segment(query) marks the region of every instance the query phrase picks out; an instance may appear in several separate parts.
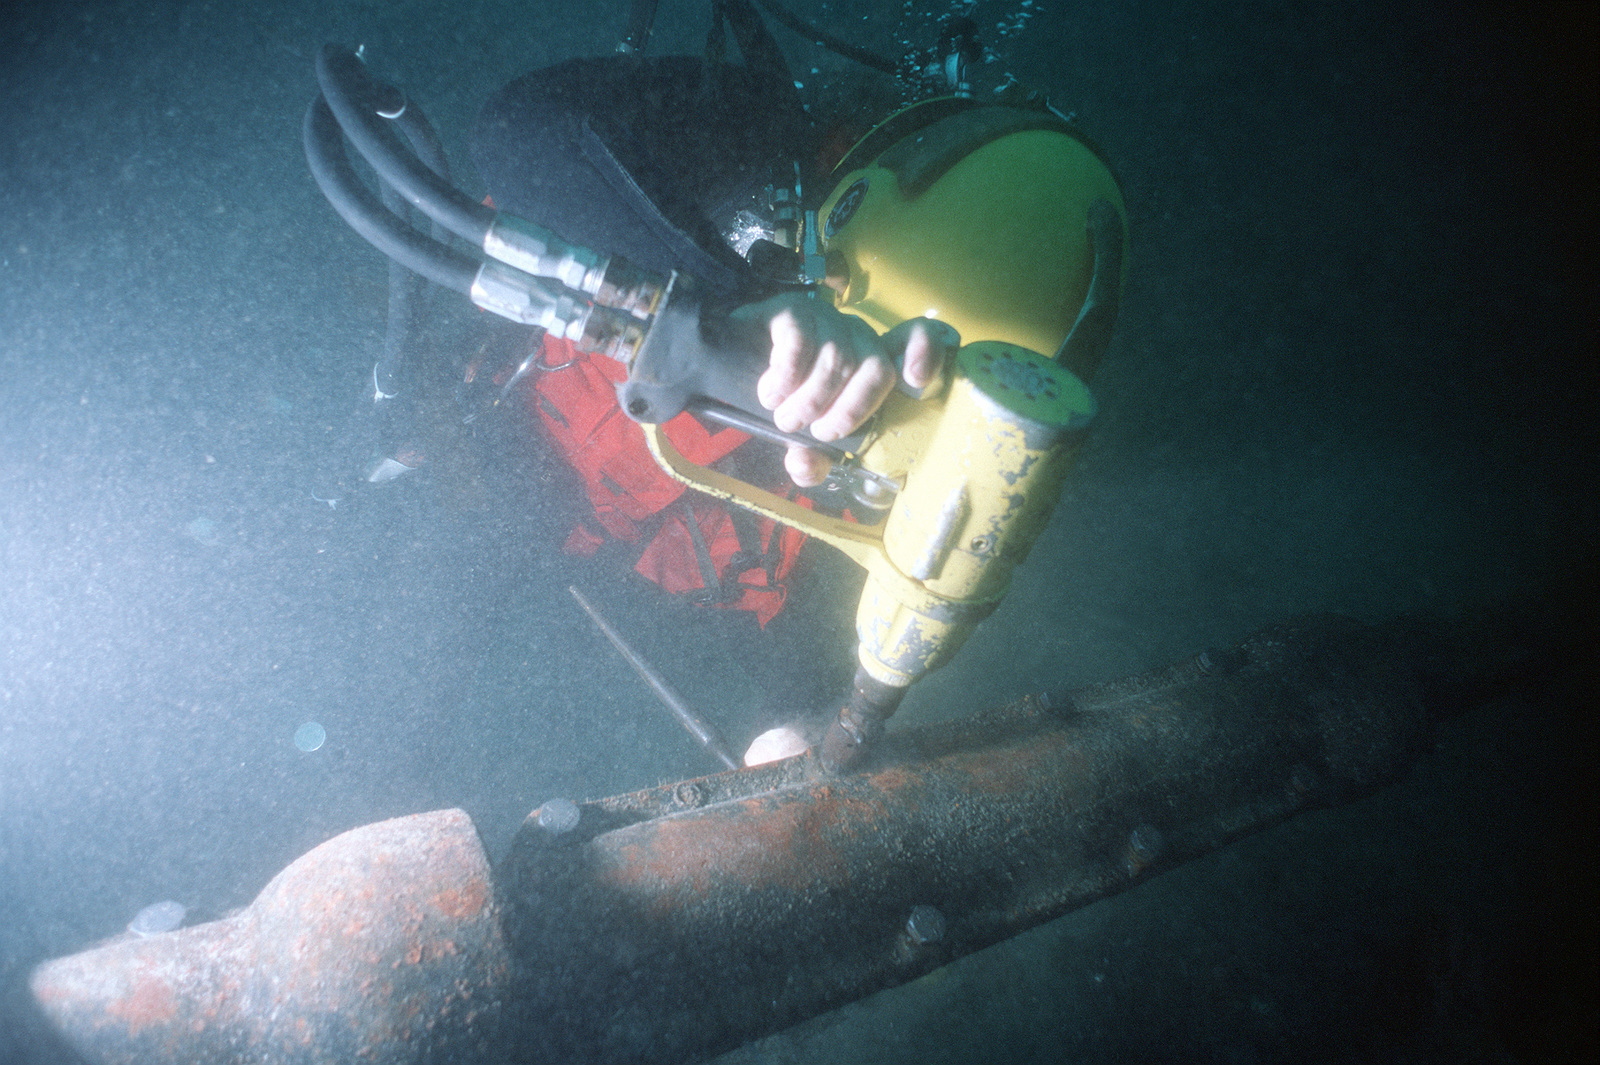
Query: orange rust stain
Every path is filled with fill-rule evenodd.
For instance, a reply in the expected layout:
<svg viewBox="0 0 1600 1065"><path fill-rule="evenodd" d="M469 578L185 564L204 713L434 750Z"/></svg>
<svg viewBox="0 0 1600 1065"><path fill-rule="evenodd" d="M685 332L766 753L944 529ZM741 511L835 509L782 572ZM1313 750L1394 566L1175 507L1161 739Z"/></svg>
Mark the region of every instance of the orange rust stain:
<svg viewBox="0 0 1600 1065"><path fill-rule="evenodd" d="M176 1017L178 1009L177 999L168 983L160 978L141 974L131 993L108 1002L105 1009L108 1014L126 1023L130 1036L136 1036L146 1027L167 1025Z"/></svg>
<svg viewBox="0 0 1600 1065"><path fill-rule="evenodd" d="M482 914L489 902L489 891L487 886L482 880L475 880L460 887L452 887L441 891L434 895L431 901L435 908L448 917L458 920L463 920L475 918Z"/></svg>
<svg viewBox="0 0 1600 1065"><path fill-rule="evenodd" d="M426 920L425 916L414 900L407 899L395 914L394 921L408 934L414 934L422 928Z"/></svg>
<svg viewBox="0 0 1600 1065"><path fill-rule="evenodd" d="M897 791L920 782L922 778L921 774L912 772L901 766L893 766L871 775L873 785L886 792Z"/></svg>
<svg viewBox="0 0 1600 1065"><path fill-rule="evenodd" d="M686 888L696 895L738 884L750 890L776 888L799 892L821 885L840 886L851 881L851 840L861 837L890 814L882 799L858 797L829 786L820 786L807 795L775 802L768 798L755 798L686 816L663 819L612 834L601 878L627 890L659 896Z"/></svg>
<svg viewBox="0 0 1600 1065"><path fill-rule="evenodd" d="M1030 743L985 753L982 757L962 759L961 767L967 775L974 792L992 795L1022 794L1038 789L1043 782L1083 768L1086 762L1081 752L1070 748L1063 738L1035 737Z"/></svg>

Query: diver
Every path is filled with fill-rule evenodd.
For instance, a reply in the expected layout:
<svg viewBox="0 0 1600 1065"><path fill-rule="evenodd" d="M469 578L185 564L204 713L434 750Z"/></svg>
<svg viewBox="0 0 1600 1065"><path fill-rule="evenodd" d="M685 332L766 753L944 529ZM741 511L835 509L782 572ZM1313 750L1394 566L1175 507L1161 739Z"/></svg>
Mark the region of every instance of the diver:
<svg viewBox="0 0 1600 1065"><path fill-rule="evenodd" d="M754 611L763 624L779 609L803 528L867 568L857 620L859 664L851 697L820 738L821 764L833 771L857 764L914 680L946 661L999 600L1050 512L1095 405L1084 384L1102 355L1117 308L1126 238L1120 191L1100 153L1044 100L973 101L965 66L978 54L968 26L948 33L937 70L952 95L907 106L857 140L828 176L833 189L819 198L818 136L779 51L750 0L716 0L705 57L643 57L637 31L618 56L570 60L514 80L488 100L473 131L471 155L489 191L483 204L462 195L426 151L431 131L399 91L371 79L358 55L328 45L317 58L322 94L308 111L303 136L314 177L344 219L402 266L527 329L506 387L533 378L521 392L586 484L597 523L617 540L649 541L636 569L671 590L699 590L704 602ZM857 509L813 521L805 489L843 485ZM741 446L753 436L781 444L788 485L765 483L762 458ZM344 157L345 136L377 172L390 209L381 207ZM421 208L448 236L429 240L394 202ZM581 554L600 540L593 530L575 528L566 547ZM729 30L743 62L727 60Z"/></svg>
<svg viewBox="0 0 1600 1065"><path fill-rule="evenodd" d="M685 271L707 283L742 316L766 323L771 339L770 363L757 388L778 429L828 442L849 436L871 416L896 383L895 358L912 388L927 384L937 354L926 330L914 330L903 351L889 351L875 332L802 287L795 228L800 186L812 182L816 134L781 53L749 0L714 3L705 56L648 57L631 48L613 56L569 60L515 79L487 101L474 128L470 154L496 208L549 225L569 241L622 256L637 267L656 272ZM575 526L565 549L580 554L596 550L606 534L631 542L650 539L635 569L664 587L754 611L763 626L781 606L782 584L801 539L776 533L769 522L740 534L745 515L697 494L680 507L682 486L665 475L646 452L641 434L616 411L616 364L548 340L532 365L534 407L548 434L584 478L596 521ZM693 424L681 424L673 441L700 465L742 459L729 451L747 437L730 429L703 439ZM789 447L784 463L796 487L822 485L829 460L815 449ZM668 516L651 539L643 526L664 510ZM730 62L725 37L730 29L743 62Z"/></svg>

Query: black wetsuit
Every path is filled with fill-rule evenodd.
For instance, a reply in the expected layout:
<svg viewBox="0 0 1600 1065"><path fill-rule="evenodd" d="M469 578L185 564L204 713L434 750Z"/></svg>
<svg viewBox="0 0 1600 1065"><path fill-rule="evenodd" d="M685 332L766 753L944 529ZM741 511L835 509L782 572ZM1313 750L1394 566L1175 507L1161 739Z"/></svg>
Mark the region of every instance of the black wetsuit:
<svg viewBox="0 0 1600 1065"><path fill-rule="evenodd" d="M514 80L488 100L473 131L472 156L497 207L550 228L569 241L626 258L651 270L685 269L729 293L759 288L758 280L722 236L737 210L756 207L769 183L792 181L792 160L803 157L809 126L780 58L756 66L712 63L693 57L613 56L570 60Z"/></svg>

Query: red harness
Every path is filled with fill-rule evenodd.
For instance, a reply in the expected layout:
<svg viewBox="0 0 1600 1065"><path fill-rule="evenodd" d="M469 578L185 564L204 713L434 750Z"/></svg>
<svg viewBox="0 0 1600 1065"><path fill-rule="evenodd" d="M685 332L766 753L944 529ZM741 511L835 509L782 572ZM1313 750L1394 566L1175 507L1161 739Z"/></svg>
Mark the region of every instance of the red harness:
<svg viewBox="0 0 1600 1065"><path fill-rule="evenodd" d="M806 536L764 517L755 523L757 544L742 543L734 518L720 502L692 492L661 470L648 450L641 428L621 413L614 387L626 378L626 370L612 359L578 351L569 341L546 337L542 357L543 368L531 392L523 391L551 438L584 481L598 524L614 538L633 544L644 539L650 519L672 507L656 527L634 569L668 591L688 595L709 604L754 612L762 628L780 611L787 594L787 580ZM667 439L688 460L703 467L718 461L749 439L748 434L728 427L712 433L686 412L665 424ZM562 550L572 554L591 556L606 540L582 521L571 531Z"/></svg>

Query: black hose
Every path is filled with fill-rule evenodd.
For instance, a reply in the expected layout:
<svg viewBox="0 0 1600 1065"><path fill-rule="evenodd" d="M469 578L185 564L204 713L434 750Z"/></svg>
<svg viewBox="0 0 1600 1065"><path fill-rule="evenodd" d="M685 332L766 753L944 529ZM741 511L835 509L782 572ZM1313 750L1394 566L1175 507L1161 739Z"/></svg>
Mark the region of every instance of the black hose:
<svg viewBox="0 0 1600 1065"><path fill-rule="evenodd" d="M1086 382L1090 381L1108 345L1120 306L1120 290L1125 233L1122 216L1110 202L1102 198L1092 202L1088 209L1086 225L1093 251L1093 271L1089 287L1077 318L1054 358Z"/></svg>
<svg viewBox="0 0 1600 1065"><path fill-rule="evenodd" d="M325 44L317 55L317 77L327 104L343 132L383 180L395 187L412 205L475 246L482 247L488 229L495 219L495 212L462 193L403 148L378 110L392 107L397 117L403 113L403 99L397 91L372 79L361 60L353 52L336 44Z"/></svg>
<svg viewBox="0 0 1600 1065"><path fill-rule="evenodd" d="M422 308L428 291L426 280L394 259L388 259L388 308L383 350L374 368L375 400L393 398L401 393L405 376L405 369L420 325ZM385 183L380 190L383 204L392 213L402 220L406 219L409 208L399 193Z"/></svg>
<svg viewBox="0 0 1600 1065"><path fill-rule="evenodd" d="M897 76L901 71L899 64L878 54L851 44L807 22L772 0L753 0L757 5L782 25L794 32L842 56L884 73Z"/></svg>
<svg viewBox="0 0 1600 1065"><path fill-rule="evenodd" d="M448 162L438 134L421 110L413 104L407 103L400 113L390 120L399 129L414 152L424 165L442 181L454 188ZM443 240L443 235L436 233L437 238Z"/></svg>
<svg viewBox="0 0 1600 1065"><path fill-rule="evenodd" d="M345 153L341 128L327 102L320 96L309 106L303 125L303 140L309 167L320 189L341 217L362 236L390 258L445 288L469 295L481 263L423 235L388 210L360 180Z"/></svg>
<svg viewBox="0 0 1600 1065"><path fill-rule="evenodd" d="M388 259L389 284L387 321L383 348L373 373L374 400L379 401L399 396L407 385L407 367L416 345L428 290L425 279L393 259ZM414 106L405 106L393 121L424 165L446 182L450 180L448 163L436 132L420 109ZM380 192L383 204L391 213L410 224L410 208L401 193L388 183L380 181ZM448 247L450 233L434 221L431 228L433 239Z"/></svg>
<svg viewBox="0 0 1600 1065"><path fill-rule="evenodd" d="M627 29L616 50L625 53L636 53L644 51L651 35L657 7L657 0L634 0L630 9Z"/></svg>

